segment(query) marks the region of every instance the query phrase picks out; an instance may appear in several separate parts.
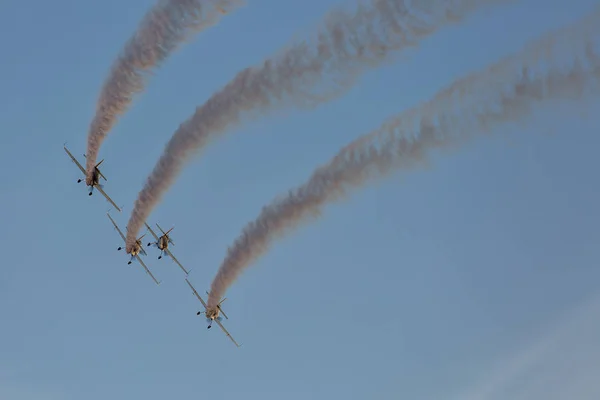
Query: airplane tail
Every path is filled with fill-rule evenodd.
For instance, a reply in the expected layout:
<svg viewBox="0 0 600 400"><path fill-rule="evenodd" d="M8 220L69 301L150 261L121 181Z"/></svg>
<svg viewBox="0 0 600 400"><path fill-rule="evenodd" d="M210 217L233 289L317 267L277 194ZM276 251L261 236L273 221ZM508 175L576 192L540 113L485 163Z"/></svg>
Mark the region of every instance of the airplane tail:
<svg viewBox="0 0 600 400"><path fill-rule="evenodd" d="M169 236L168 236L168 240L169 244L174 245L175 245L175 244L171 237ZM173 227L169 229L166 233L166 235L169 235L169 233L173 231L174 227L173 225Z"/></svg>
<svg viewBox="0 0 600 400"><path fill-rule="evenodd" d="M172 239L168 236L171 231L173 231L174 227L174 226L167 231L166 232L160 227L158 223L156 223L156 225L163 235L163 236L167 236L169 244L175 245L175 244Z"/></svg>
<svg viewBox="0 0 600 400"><path fill-rule="evenodd" d="M221 304L228 298L223 298L217 305L217 307L219 310L223 315L227 320L229 318L223 310L221 306ZM206 294L210 296L210 292L208 291L206 291Z"/></svg>
<svg viewBox="0 0 600 400"><path fill-rule="evenodd" d="M98 172L99 175L106 181L107 181L107 179L100 170L99 167L99 165L103 163L104 159L102 160L98 163L96 164L95 168Z"/></svg>

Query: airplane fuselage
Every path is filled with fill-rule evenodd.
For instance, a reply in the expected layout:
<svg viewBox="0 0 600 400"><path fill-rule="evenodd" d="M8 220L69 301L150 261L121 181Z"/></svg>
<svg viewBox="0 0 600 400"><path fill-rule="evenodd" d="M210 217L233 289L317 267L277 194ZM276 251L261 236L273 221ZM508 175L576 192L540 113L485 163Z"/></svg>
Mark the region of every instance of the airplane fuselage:
<svg viewBox="0 0 600 400"><path fill-rule="evenodd" d="M217 318L218 318L220 311L218 307L213 308L215 309L207 309L205 314L207 318L213 320Z"/></svg>
<svg viewBox="0 0 600 400"><path fill-rule="evenodd" d="M86 185L89 186L93 187L99 184L99 172L97 168L94 168L94 171L91 177L86 177Z"/></svg>
<svg viewBox="0 0 600 400"><path fill-rule="evenodd" d="M141 242L142 241L138 240L133 247L131 253L132 256L136 256L140 253L141 249Z"/></svg>
<svg viewBox="0 0 600 400"><path fill-rule="evenodd" d="M165 235L164 235L160 237L157 244L159 249L161 250L165 250L168 248L169 242L168 237Z"/></svg>

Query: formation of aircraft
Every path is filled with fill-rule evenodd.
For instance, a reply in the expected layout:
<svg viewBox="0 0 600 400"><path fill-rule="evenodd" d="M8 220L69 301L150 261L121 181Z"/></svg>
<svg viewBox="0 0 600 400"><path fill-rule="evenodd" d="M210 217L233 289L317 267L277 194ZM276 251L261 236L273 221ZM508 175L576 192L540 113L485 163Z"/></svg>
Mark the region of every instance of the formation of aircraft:
<svg viewBox="0 0 600 400"><path fill-rule="evenodd" d="M152 228L146 222L145 224L147 229L156 241L147 243L147 247L152 246L156 247L160 252L158 259L162 259L163 255L167 255L179 266L186 276L185 280L204 307L204 311L198 311L197 315L205 314L208 324L207 330L211 328L213 322L216 322L223 331L236 346L241 347L239 345L221 323L221 313L227 320L228 318L220 306L227 298L223 298L216 307L209 309L207 305L187 278L189 272L175 257L169 247L175 245L170 235L174 227L165 232L157 223L156 225L162 235L158 236ZM100 182L100 178L107 182L107 179L98 167L105 161L103 159L95 165L94 170L91 177L88 177L85 169L67 148L65 143L64 150L80 170L85 177L78 179L77 183L85 181L86 185L90 187L89 196L93 195L93 190L97 189L116 210L122 211L104 190L103 186ZM130 266L135 259L158 286L161 283L155 277L146 265L141 257L147 255L142 242L147 233L145 233L137 239L135 244L130 254L131 256L127 264ZM106 214L114 227L118 232L124 242L126 242L126 237L108 211ZM124 246L118 246L117 251L123 250ZM206 292L208 296L210 292Z"/></svg>

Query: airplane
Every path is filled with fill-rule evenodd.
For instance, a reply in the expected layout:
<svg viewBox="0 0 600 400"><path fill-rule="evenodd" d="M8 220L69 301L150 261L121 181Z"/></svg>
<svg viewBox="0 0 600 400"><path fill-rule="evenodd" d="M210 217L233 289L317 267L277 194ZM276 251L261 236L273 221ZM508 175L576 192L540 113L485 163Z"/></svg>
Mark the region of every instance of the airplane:
<svg viewBox="0 0 600 400"><path fill-rule="evenodd" d="M189 273L175 257L169 249L169 244L175 245L169 235L169 234L174 228L169 229L166 233L157 223L156 225L162 234L159 238L149 225L146 222L145 224L147 228L155 239L157 242L151 242L146 245L148 246L155 245L161 252L157 259L161 259L165 253L171 257L180 267L187 276Z"/></svg>
<svg viewBox="0 0 600 400"><path fill-rule="evenodd" d="M99 183L101 177L106 181L107 181L106 177L101 172L98 167L105 160L102 160L98 163L95 166L94 172L91 181L88 181L86 171L83 167L64 145L64 149L69 156L72 160L79 168L84 175L85 179L78 179L77 184L85 180L87 185L91 187L90 189L89 196L91 196L95 187L112 205L114 207L120 212L122 211L111 198L107 194L103 189L103 185ZM85 153L83 157L86 157Z"/></svg>
<svg viewBox="0 0 600 400"><path fill-rule="evenodd" d="M213 321L215 321L236 346L241 347L233 338L221 323L221 318L219 315L221 312L225 318L228 319L227 315L222 311L221 305L226 299L221 300L217 306L213 309L208 309L206 304L189 281L187 278L185 280L192 290L194 294L199 300L205 308L205 311L198 311L196 315L200 315L204 313L207 317L207 321L210 320L209 324L207 329L210 329Z"/></svg>
<svg viewBox="0 0 600 400"><path fill-rule="evenodd" d="M131 258L128 263L129 266L132 262L135 257L158 286L160 283L153 275L147 267L139 255L140 253L145 255L147 254L143 248L141 239L145 236L145 234L138 238L134 247L131 253ZM126 242L126 238L108 212L107 211L107 216L111 221L115 228L119 233L123 240ZM123 247L118 247L117 250L123 249Z"/></svg>

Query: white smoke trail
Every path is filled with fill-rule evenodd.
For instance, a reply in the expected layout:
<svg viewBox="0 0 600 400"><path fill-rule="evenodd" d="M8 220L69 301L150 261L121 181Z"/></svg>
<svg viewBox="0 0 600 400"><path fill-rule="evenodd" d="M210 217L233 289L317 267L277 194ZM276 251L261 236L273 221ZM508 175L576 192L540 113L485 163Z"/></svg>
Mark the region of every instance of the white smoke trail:
<svg viewBox="0 0 600 400"><path fill-rule="evenodd" d="M147 13L135 33L129 40L114 64L107 79L102 88L97 106L97 110L89 128L86 161L87 183L90 184L100 147L119 116L126 112L133 100L134 95L144 90L148 73L163 61L184 42L197 33L217 23L222 16L242 4L242 0L159 0L157 4Z"/></svg>
<svg viewBox="0 0 600 400"><path fill-rule="evenodd" d="M410 169L418 166L424 161L429 150L454 147L469 139L485 133L499 124L510 121L519 121L531 113L533 106L546 100L580 98L588 93L598 94L597 79L600 73L600 60L593 48L593 39L600 29L600 8L592 14L576 24L547 35L528 46L518 54L506 58L482 71L471 74L455 82L426 103L402 113L388 121L381 127L346 146L327 164L317 169L307 182L264 207L258 217L247 225L229 249L211 285L208 306L214 307L227 289L243 270L267 250L273 240L292 230L307 218L317 216L324 205L345 195L349 190L357 188L369 179L380 178L396 169ZM554 54L571 55L568 66L550 65L532 72L543 63L556 63Z"/></svg>
<svg viewBox="0 0 600 400"><path fill-rule="evenodd" d="M300 107L312 107L342 95L362 73L383 63L393 53L418 45L419 41L431 35L444 26L460 20L466 15L485 5L508 2L513 0L368 0L361 3L353 13L334 10L328 14L313 43L301 42L284 49L281 53L265 60L262 65L242 70L233 80L195 111L193 116L179 127L167 144L163 153L138 196L127 226L127 252L131 251L137 235L151 212L172 184L190 155L206 146L210 140L237 124L244 115L267 112L290 103Z"/></svg>

